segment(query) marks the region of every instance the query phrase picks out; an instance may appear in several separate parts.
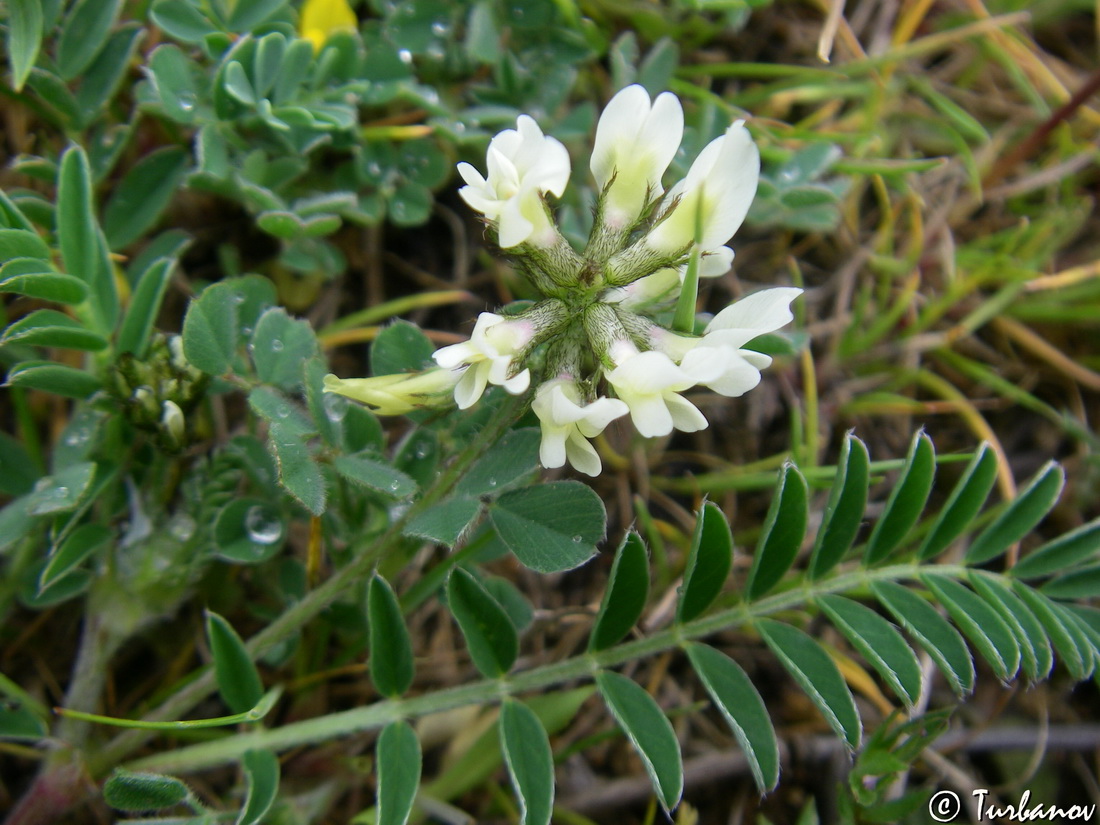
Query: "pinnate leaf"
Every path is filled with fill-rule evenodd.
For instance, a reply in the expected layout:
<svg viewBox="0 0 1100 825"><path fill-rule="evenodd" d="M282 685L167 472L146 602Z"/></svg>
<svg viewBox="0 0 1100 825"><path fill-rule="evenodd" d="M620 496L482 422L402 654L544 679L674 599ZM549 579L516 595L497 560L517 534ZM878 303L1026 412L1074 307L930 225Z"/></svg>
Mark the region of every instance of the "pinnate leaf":
<svg viewBox="0 0 1100 825"><path fill-rule="evenodd" d="M970 564L980 564L1000 555L1012 544L1023 538L1043 519L1057 501L1065 482L1065 473L1060 465L1052 461L1044 466L1018 495L971 544L966 554L966 561Z"/></svg>
<svg viewBox="0 0 1100 825"><path fill-rule="evenodd" d="M684 582L678 606L677 617L680 622L690 621L704 612L720 592L730 572L733 555L733 541L728 522L718 505L706 501L697 516L684 577Z"/></svg>
<svg viewBox="0 0 1100 825"><path fill-rule="evenodd" d="M901 474L869 539L864 558L865 564L872 565L884 561L907 536L920 517L933 484L935 469L935 453L931 440L922 430L915 436Z"/></svg>
<svg viewBox="0 0 1100 825"><path fill-rule="evenodd" d="M499 721L501 747L513 787L520 802L520 825L550 825L554 795L554 771L553 756L547 734L542 723L532 710L518 701L507 699L501 705Z"/></svg>
<svg viewBox="0 0 1100 825"><path fill-rule="evenodd" d="M378 812L377 825L404 825L408 821L420 782L422 761L420 745L415 731L404 721L398 720L388 724L383 730L379 738L376 751L378 778Z"/></svg>
<svg viewBox="0 0 1100 825"><path fill-rule="evenodd" d="M626 635L639 619L647 601L649 589L648 557L644 543L640 536L632 530L626 534L617 550L612 566L607 587L596 618L589 642L589 649L594 651L603 650L616 644Z"/></svg>
<svg viewBox="0 0 1100 825"><path fill-rule="evenodd" d="M514 663L518 652L518 635L507 613L472 574L462 568L456 568L449 577L447 587L448 606L455 617L466 641L472 660L479 671L488 678L496 678L506 673Z"/></svg>
<svg viewBox="0 0 1100 825"><path fill-rule="evenodd" d="M960 478L917 553L920 559L930 559L937 555L967 530L983 506L996 479L997 465L997 455L989 443L982 443Z"/></svg>
<svg viewBox="0 0 1100 825"><path fill-rule="evenodd" d="M869 454L863 441L849 433L845 438L838 461L837 472L810 559L809 574L811 579L820 578L842 560L858 534L866 507L869 483Z"/></svg>
<svg viewBox="0 0 1100 825"><path fill-rule="evenodd" d="M748 599L754 600L764 595L778 583L794 561L804 537L807 523L807 485L805 479L794 465L788 463L783 467L774 493L772 502L755 551L746 587Z"/></svg>
<svg viewBox="0 0 1100 825"><path fill-rule="evenodd" d="M206 612L207 637L214 663L215 676L219 691L227 706L235 713L244 713L255 707L264 695L260 676L239 635L223 617L211 611Z"/></svg>
<svg viewBox="0 0 1100 825"><path fill-rule="evenodd" d="M559 481L508 492L500 496L489 508L490 518L500 538L524 565L538 572L547 573L569 570L583 564L596 553L595 546L605 535L606 512L599 496L587 485L574 481Z"/></svg>
<svg viewBox="0 0 1100 825"><path fill-rule="evenodd" d="M414 673L413 654L410 637L397 599L390 585L380 575L375 575L369 584L367 601L369 621L371 678L376 688L383 696L395 698L407 691L412 683Z"/></svg>

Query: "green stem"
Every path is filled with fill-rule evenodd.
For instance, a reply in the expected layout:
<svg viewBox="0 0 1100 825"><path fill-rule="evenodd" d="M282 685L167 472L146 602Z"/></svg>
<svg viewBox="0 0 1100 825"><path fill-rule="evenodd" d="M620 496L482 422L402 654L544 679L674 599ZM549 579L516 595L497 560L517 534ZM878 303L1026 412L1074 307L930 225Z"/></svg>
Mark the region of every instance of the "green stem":
<svg viewBox="0 0 1100 825"><path fill-rule="evenodd" d="M906 563L868 570L862 568L767 597L751 605L744 603L597 653L587 653L497 680L484 680L407 699L389 700L267 730L258 730L139 759L125 766L129 770L161 771L175 773L195 771L235 761L248 750L260 748L279 750L322 742L355 733L380 728L395 720L421 716L473 704L483 704L507 696L525 693L594 676L597 672L674 648L688 640L706 637L723 630L750 625L754 619L799 607L821 595L852 590L877 581L915 578L929 566L916 563ZM965 565L937 565L936 573L960 577L970 571Z"/></svg>
<svg viewBox="0 0 1100 825"><path fill-rule="evenodd" d="M377 561L401 539L404 527L423 510L432 506L449 492L470 465L511 426L519 414L520 402L516 400L502 408L495 421L481 432L413 506L345 567L289 608L269 625L246 642L246 649L254 660L308 622L371 572ZM186 713L216 689L212 668L206 668L204 672L146 715L147 721L164 721L177 718ZM93 776L101 775L147 741L151 734L142 730L128 730L107 744L100 753L89 759L89 768Z"/></svg>

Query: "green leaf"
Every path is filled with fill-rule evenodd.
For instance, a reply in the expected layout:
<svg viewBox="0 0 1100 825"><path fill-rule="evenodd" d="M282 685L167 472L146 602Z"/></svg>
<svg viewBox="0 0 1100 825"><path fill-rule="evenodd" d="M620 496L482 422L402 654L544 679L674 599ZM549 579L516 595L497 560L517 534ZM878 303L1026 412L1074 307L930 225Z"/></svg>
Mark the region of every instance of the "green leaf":
<svg viewBox="0 0 1100 825"><path fill-rule="evenodd" d="M232 362L236 349L238 334L238 307L242 301L239 294L225 288L226 281L207 287L189 306L185 315L182 330L183 352L188 361L198 369L211 375L219 376L227 372Z"/></svg>
<svg viewBox="0 0 1100 825"><path fill-rule="evenodd" d="M62 79L70 81L86 70L104 46L121 8L122 0L77 0L62 26L57 45L57 63Z"/></svg>
<svg viewBox="0 0 1100 825"><path fill-rule="evenodd" d="M993 608L982 599L957 581L943 576L927 574L921 576L921 580L936 596L943 605L956 625L983 655L1000 678L1006 681L1014 677L1020 666L1020 651L1015 636Z"/></svg>
<svg viewBox="0 0 1100 825"><path fill-rule="evenodd" d="M10 704L6 703L0 704L0 737L6 740L27 741L33 742L44 739L49 735L49 728L46 722L27 707L17 704Z"/></svg>
<svg viewBox="0 0 1100 825"><path fill-rule="evenodd" d="M809 575L812 580L820 578L842 560L858 534L866 507L869 483L869 456L865 443L849 432L842 447L837 466L837 471L811 556L809 567Z"/></svg>
<svg viewBox="0 0 1100 825"><path fill-rule="evenodd" d="M372 375L377 376L419 370L433 363L431 357L435 348L427 337L418 327L408 322L399 320L381 330L372 345L370 352L370 363Z"/></svg>
<svg viewBox="0 0 1100 825"><path fill-rule="evenodd" d="M797 628L769 619L757 619L756 626L765 642L818 708L834 731L853 749L858 748L861 740L861 721L852 696L837 666L822 647L811 637Z"/></svg>
<svg viewBox="0 0 1100 825"><path fill-rule="evenodd" d="M187 173L190 159L189 153L180 147L168 146L153 151L134 164L114 189L104 211L103 227L108 243L112 249L122 249L147 233L156 223L174 196Z"/></svg>
<svg viewBox="0 0 1100 825"><path fill-rule="evenodd" d="M685 648L694 669L707 691L729 725L746 757L759 790L762 794L774 789L778 782L780 769L780 756L777 738L764 702L744 670L733 660L724 654L704 644L690 642Z"/></svg>
<svg viewBox="0 0 1100 825"><path fill-rule="evenodd" d="M997 455L988 443L983 442L963 473L917 553L920 560L934 558L968 529L986 501L996 479L997 465Z"/></svg>
<svg viewBox="0 0 1100 825"><path fill-rule="evenodd" d="M659 800L666 811L670 811L678 805L683 792L683 768L679 744L670 722L652 697L631 679L614 672L600 671L595 678L598 689L610 712L641 758Z"/></svg>
<svg viewBox="0 0 1100 825"><path fill-rule="evenodd" d="M246 779L247 789L244 806L237 819L235 825L259 825L277 798L280 778L280 767L278 757L270 750L249 750L243 755L242 764Z"/></svg>
<svg viewBox="0 0 1100 825"><path fill-rule="evenodd" d="M600 497L585 484L572 480L547 483L502 494L489 508L491 521L500 538L526 567L542 573L559 572L575 568L590 559L596 552L595 546L605 535L606 512Z"/></svg>
<svg viewBox="0 0 1100 825"><path fill-rule="evenodd" d="M835 595L825 595L818 598L818 602L829 619L845 637L876 670L899 698L912 708L920 696L922 678L920 665L912 649L893 625L873 610L857 602Z"/></svg>
<svg viewBox="0 0 1100 825"><path fill-rule="evenodd" d="M258 386L249 393L249 405L254 412L268 422L281 427L284 431L302 436L312 435L315 430L314 422L306 415L298 405L276 390L266 386Z"/></svg>
<svg viewBox="0 0 1100 825"><path fill-rule="evenodd" d="M102 336L85 328L82 324L63 313L53 310L40 309L34 311L7 327L0 339L0 346L15 343L30 345L93 351L105 349L109 342Z"/></svg>
<svg viewBox="0 0 1100 825"><path fill-rule="evenodd" d="M616 644L629 633L643 612L649 593L649 581L648 558L645 544L637 532L630 530L624 537L616 552L605 592L591 632L588 650L597 651L608 648Z"/></svg>
<svg viewBox="0 0 1100 825"><path fill-rule="evenodd" d="M377 573L369 582L367 606L369 621L371 678L379 693L389 698L397 698L410 688L414 675L413 651L410 638L397 598L388 583Z"/></svg>
<svg viewBox="0 0 1100 825"><path fill-rule="evenodd" d="M233 6L226 24L231 31L242 33L251 31L274 15L286 5L286 0L251 0L247 2L239 0Z"/></svg>
<svg viewBox="0 0 1100 825"><path fill-rule="evenodd" d="M153 4L150 14L152 21L167 34L176 39L189 44L202 44L206 36L217 30L206 16L201 13L195 6L185 0L160 0Z"/></svg>
<svg viewBox="0 0 1100 825"><path fill-rule="evenodd" d="M165 296L176 261L169 258L160 258L142 273L120 326L116 350L119 354L131 353L138 359L144 358L152 330Z"/></svg>
<svg viewBox="0 0 1100 825"><path fill-rule="evenodd" d="M1013 590L1034 614L1045 629L1058 655L1059 660L1075 680L1084 680L1091 668L1092 656L1064 616L1060 614L1056 603L1021 582L1013 582Z"/></svg>
<svg viewBox="0 0 1100 825"><path fill-rule="evenodd" d="M1027 535L1046 515L1058 500L1065 482L1065 475L1061 466L1052 461L1044 466L1018 495L971 544L964 559L968 564L977 565L1001 555L1007 548Z"/></svg>
<svg viewBox="0 0 1100 825"><path fill-rule="evenodd" d="M207 636L213 661L216 680L219 692L228 708L235 713L244 713L255 707L264 695L260 676L238 634L224 618L208 609L206 615Z"/></svg>
<svg viewBox="0 0 1100 825"><path fill-rule="evenodd" d="M400 444L394 459L394 465L420 485L428 485L436 478L441 458L441 447L438 435L433 430L417 428L411 431ZM377 422L377 417L358 405L353 405L357 410L361 410Z"/></svg>
<svg viewBox="0 0 1100 825"><path fill-rule="evenodd" d="M728 522L718 505L706 501L697 516L683 579L683 584L677 610L677 621L688 622L702 614L710 605L721 591L732 567L733 541Z"/></svg>
<svg viewBox="0 0 1100 825"><path fill-rule="evenodd" d="M62 154L58 175L56 219L58 243L66 272L83 279L90 289L90 303L98 330L105 333L114 329L119 310L119 306L113 270L95 218L92 177L86 153L79 145L72 145Z"/></svg>
<svg viewBox="0 0 1100 825"><path fill-rule="evenodd" d="M82 123L86 126L94 121L106 103L112 98L129 69L138 45L147 34L140 23L131 22L113 32L96 58L83 75L76 97L80 110Z"/></svg>
<svg viewBox="0 0 1100 825"><path fill-rule="evenodd" d="M453 548L461 539L481 511L481 502L475 498L453 497L440 502L414 516L403 529L404 534L427 539Z"/></svg>
<svg viewBox="0 0 1100 825"><path fill-rule="evenodd" d="M0 430L0 493L14 497L21 496L30 492L41 473L22 440Z"/></svg>
<svg viewBox="0 0 1100 825"><path fill-rule="evenodd" d="M257 97L243 66L237 61L233 60L228 62L225 67L224 78L224 87L227 93L241 103L254 108L257 103Z"/></svg>
<svg viewBox="0 0 1100 825"><path fill-rule="evenodd" d="M65 304L78 304L87 298L88 290L83 281L70 275L59 273L47 262L34 258L16 258L6 262L0 270L0 292L13 293Z"/></svg>
<svg viewBox="0 0 1100 825"><path fill-rule="evenodd" d="M512 784L520 803L520 825L550 825L554 796L554 767L553 756L547 734L542 723L532 710L520 702L507 698L501 704L499 723L501 748Z"/></svg>
<svg viewBox="0 0 1100 825"><path fill-rule="evenodd" d="M332 465L340 475L357 484L396 498L406 498L414 494L418 488L416 482L409 476L384 461L364 455L345 455L336 457Z"/></svg>
<svg viewBox="0 0 1100 825"><path fill-rule="evenodd" d="M447 589L448 606L457 621L465 639L473 662L479 671L488 678L496 678L505 674L511 667L518 653L518 634L506 611L472 574L462 568L456 568L448 578Z"/></svg>
<svg viewBox="0 0 1100 825"><path fill-rule="evenodd" d="M39 592L43 591L52 584L74 570L89 557L114 537L113 531L103 525L93 524L84 524L74 529L52 552L46 565L39 576L38 583Z"/></svg>
<svg viewBox="0 0 1100 825"><path fill-rule="evenodd" d="M102 388L101 381L89 372L50 361L26 361L18 364L9 372L6 382L8 386L19 386L43 391L66 397L85 399Z"/></svg>
<svg viewBox="0 0 1100 825"><path fill-rule="evenodd" d="M194 64L175 44L165 44L157 47L148 58L148 69L165 115L176 123L193 124L198 119L197 88L193 73ZM204 140L199 146L200 168L206 168L201 159L207 144ZM216 133L214 125L203 128L203 134Z"/></svg>
<svg viewBox="0 0 1100 825"><path fill-rule="evenodd" d="M282 307L274 307L264 312L257 322L252 336L250 349L258 377L262 381L275 384L287 390L294 390L302 386L304 380L303 363L320 354L320 348L315 334L308 321L291 319Z"/></svg>
<svg viewBox="0 0 1100 825"><path fill-rule="evenodd" d="M323 474L301 434L282 422L272 422L269 433L274 447L279 470L280 484L315 516L321 515L326 509L327 489Z"/></svg>
<svg viewBox="0 0 1100 825"><path fill-rule="evenodd" d="M282 516L273 503L257 498L235 498L221 508L214 519L213 540L219 556L232 562L244 564L257 564L269 560L281 550L286 540L287 529Z"/></svg>
<svg viewBox="0 0 1100 825"><path fill-rule="evenodd" d="M979 595L996 610L1015 635L1020 645L1023 669L1030 680L1035 681L1047 678L1053 665L1053 654L1049 639L1041 624L1030 609L1012 591L1002 580L973 571L969 577L970 584Z"/></svg>
<svg viewBox="0 0 1100 825"><path fill-rule="evenodd" d="M1048 542L1026 556L1009 571L1010 575L1025 580L1038 578L1067 570L1083 562L1094 560L1100 550L1100 517Z"/></svg>
<svg viewBox="0 0 1100 825"><path fill-rule="evenodd" d="M507 433L473 464L456 486L456 491L463 496L472 497L498 494L536 471L539 466L538 457L541 434L539 428L521 428Z"/></svg>
<svg viewBox="0 0 1100 825"><path fill-rule="evenodd" d="M129 812L154 811L172 807L185 801L190 795L190 790L183 782L174 777L149 773L137 773L116 769L104 784L103 795L104 803L113 808Z"/></svg>
<svg viewBox="0 0 1100 825"><path fill-rule="evenodd" d="M28 258L48 262L51 256L50 249L38 234L31 229L11 228L2 228L0 232L0 259L6 261L19 258Z"/></svg>
<svg viewBox="0 0 1100 825"><path fill-rule="evenodd" d="M422 758L418 739L413 729L405 721L397 720L388 724L381 733L376 747L378 816L376 825L404 825L408 821L420 782Z"/></svg>
<svg viewBox="0 0 1100 825"><path fill-rule="evenodd" d="M32 516L49 515L73 510L79 505L84 495L89 489L95 475L96 465L91 462L81 462L69 466L51 475L38 480L32 492L24 498L27 513Z"/></svg>
<svg viewBox="0 0 1100 825"><path fill-rule="evenodd" d="M935 469L935 452L931 441L922 430L915 436L901 474L869 539L864 558L866 565L872 565L884 561L908 535L920 516L932 487Z"/></svg>
<svg viewBox="0 0 1100 825"><path fill-rule="evenodd" d="M434 200L430 189L416 182L408 181L396 188L388 204L388 214L391 221L396 225L402 227L411 227L418 226L426 222L431 214L431 210Z"/></svg>
<svg viewBox="0 0 1100 825"><path fill-rule="evenodd" d="M1092 599L1100 597L1100 566L1093 566L1080 569L1055 578L1043 585L1040 589L1043 594L1050 598L1060 600Z"/></svg>
<svg viewBox="0 0 1100 825"><path fill-rule="evenodd" d="M40 0L10 0L8 5L7 26L7 50L12 73L12 85L16 93L21 92L24 84L37 58L43 35L43 18Z"/></svg>
<svg viewBox="0 0 1100 825"><path fill-rule="evenodd" d="M772 502L756 547L746 586L747 599L751 601L760 598L777 584L793 563L804 537L807 523L807 500L808 492L805 479L793 464L787 463L782 469L773 495Z"/></svg>
<svg viewBox="0 0 1100 825"><path fill-rule="evenodd" d="M0 238L6 229L14 229L23 230L35 234L34 226L23 212L4 192L0 189L0 228ZM0 260L10 256L0 251ZM4 245L0 244L0 250Z"/></svg>
<svg viewBox="0 0 1100 825"><path fill-rule="evenodd" d="M932 658L948 680L957 694L962 695L972 690L975 676L973 663L969 650L957 630L926 601L906 588L893 582L873 582L871 589L877 599Z"/></svg>

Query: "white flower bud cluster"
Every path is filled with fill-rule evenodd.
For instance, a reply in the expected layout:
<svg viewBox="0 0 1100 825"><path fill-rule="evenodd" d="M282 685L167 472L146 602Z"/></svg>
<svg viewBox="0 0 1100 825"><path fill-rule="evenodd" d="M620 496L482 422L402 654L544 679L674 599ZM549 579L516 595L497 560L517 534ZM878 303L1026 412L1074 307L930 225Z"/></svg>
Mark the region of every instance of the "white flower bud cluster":
<svg viewBox="0 0 1100 825"><path fill-rule="evenodd" d="M370 404L383 413L437 405L445 395L463 409L473 406L491 383L517 395L536 387L532 406L542 427L541 461L545 467L571 466L593 477L603 469L591 441L614 419L628 415L641 436L652 437L704 429L708 420L682 393L698 385L733 398L755 387L771 358L743 347L756 336L777 330L794 319L789 306L802 290L778 287L753 294L719 312L699 337L675 332L655 321L656 313L678 298L690 258L695 256L698 274L705 278L727 272L734 254L725 244L739 228L756 193L760 154L741 120L703 149L684 178L665 192L661 182L683 138L683 112L677 96L665 92L652 101L643 87L634 84L615 95L599 119L590 167L599 190L595 226L583 254L575 252L558 230L547 196L561 197L571 176L568 151L526 114L489 142L485 177L470 164L460 163L461 197L483 216L490 235L546 298L518 316L481 313L469 341L441 348L433 356L439 367L418 375L345 380L329 376L325 388ZM599 396L598 387L606 385L611 397Z"/></svg>

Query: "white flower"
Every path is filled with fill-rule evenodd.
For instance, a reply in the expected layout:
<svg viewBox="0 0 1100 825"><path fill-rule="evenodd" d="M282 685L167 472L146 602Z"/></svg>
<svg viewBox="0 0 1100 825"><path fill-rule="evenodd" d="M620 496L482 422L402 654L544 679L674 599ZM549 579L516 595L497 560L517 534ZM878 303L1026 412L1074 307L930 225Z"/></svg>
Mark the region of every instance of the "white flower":
<svg viewBox="0 0 1100 825"><path fill-rule="evenodd" d="M401 415L417 409L437 407L449 402L452 391L462 374L450 369L435 368L420 372L382 375L368 378L342 379L330 374L324 377L324 391L344 396L368 405L378 415Z"/></svg>
<svg viewBox="0 0 1100 825"><path fill-rule="evenodd" d="M706 146L692 165L685 179L673 186L663 199L658 215L667 212L667 217L657 223L645 237L645 244L652 249L671 254L686 248L695 241L697 217L701 218L702 230L699 246L704 252L716 250L734 234L741 224L755 195L759 176L759 153L742 121L737 121L721 136Z"/></svg>
<svg viewBox="0 0 1100 825"><path fill-rule="evenodd" d="M617 395L629 408L632 420L639 433L647 438L668 435L674 428L686 432L693 432L707 427L708 421L695 406L678 394L698 383L698 379L676 365L667 354L653 350L636 354L622 360L605 376Z"/></svg>
<svg viewBox="0 0 1100 825"><path fill-rule="evenodd" d="M481 397L488 383L502 386L509 392L517 395L526 391L531 381L528 368L509 378L513 358L534 336L535 326L528 321L511 321L492 313L481 313L468 341L444 347L434 352L433 357L439 366L450 369L467 367L454 387L454 397L459 409L468 409Z"/></svg>
<svg viewBox="0 0 1100 825"><path fill-rule="evenodd" d="M763 334L777 330L793 320L790 304L803 290L795 288L774 288L760 291L731 304L715 316L706 328L702 339L673 334L655 327L651 333L651 340L656 349L666 354L699 383L724 396L737 397L757 386L761 379L760 371L770 365L772 359L767 355L744 349L743 345Z"/></svg>
<svg viewBox="0 0 1100 825"><path fill-rule="evenodd" d="M572 377L563 377L543 383L537 391L532 408L540 420L542 435L540 450L540 461L545 468L561 467L567 461L579 471L593 477L600 473L602 464L598 454L588 440L602 432L611 421L629 412L627 405L619 400L602 397L582 406L580 393Z"/></svg>
<svg viewBox="0 0 1100 825"><path fill-rule="evenodd" d="M661 179L678 149L683 134L683 113L678 97L668 92L660 94L651 104L649 94L642 86L635 84L622 89L609 102L598 122L590 167L600 191L609 184L603 214L605 222L617 228L627 227L637 219L647 204L662 193Z"/></svg>
<svg viewBox="0 0 1100 825"><path fill-rule="evenodd" d="M517 129L502 131L491 140L487 154L487 178L483 176L469 163L459 163L457 169L467 185L459 189L460 196L472 207L496 223L501 248L509 248L527 242L540 246L549 246L557 239L557 231L546 209L542 196L547 192L559 197L566 187L570 174L570 161L565 147L556 139L544 135L535 121L526 114L517 118Z"/></svg>

